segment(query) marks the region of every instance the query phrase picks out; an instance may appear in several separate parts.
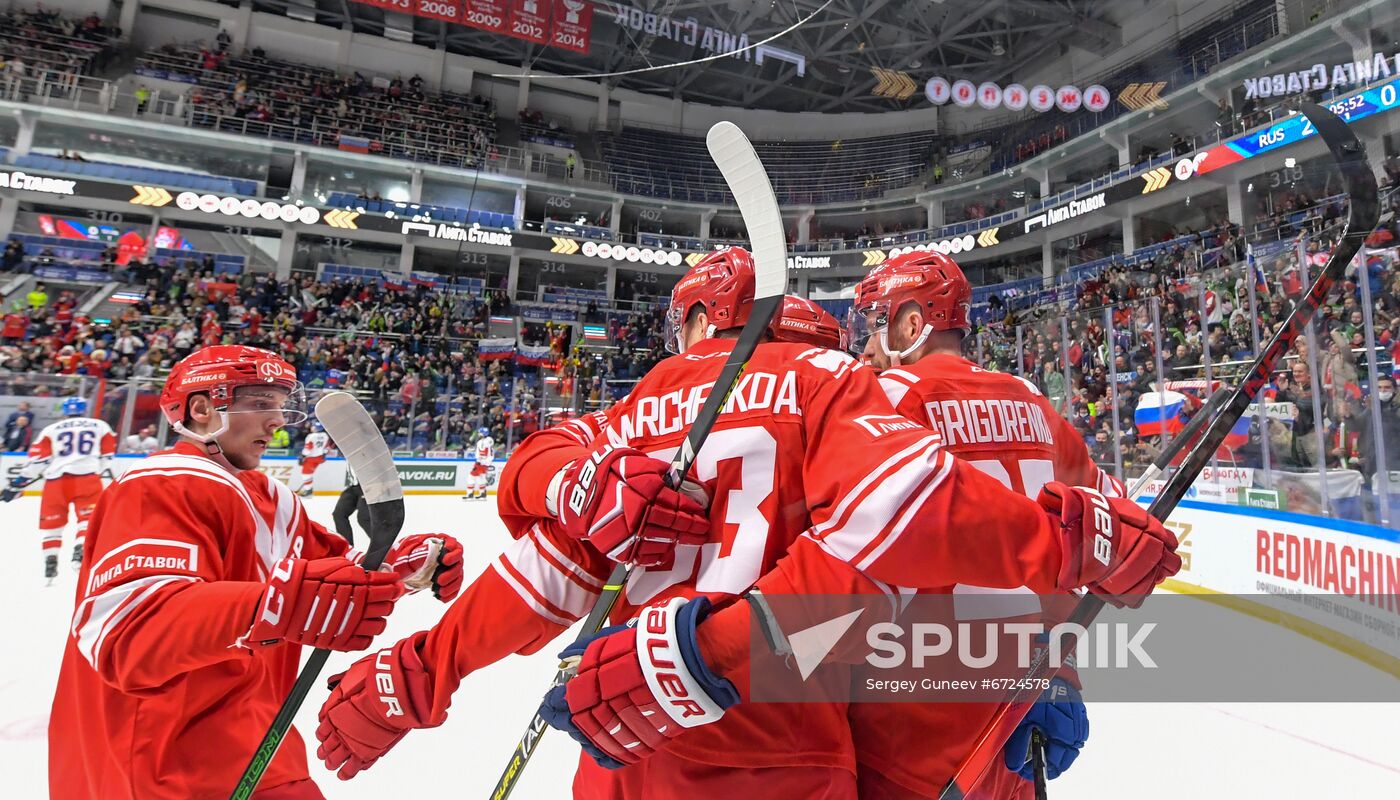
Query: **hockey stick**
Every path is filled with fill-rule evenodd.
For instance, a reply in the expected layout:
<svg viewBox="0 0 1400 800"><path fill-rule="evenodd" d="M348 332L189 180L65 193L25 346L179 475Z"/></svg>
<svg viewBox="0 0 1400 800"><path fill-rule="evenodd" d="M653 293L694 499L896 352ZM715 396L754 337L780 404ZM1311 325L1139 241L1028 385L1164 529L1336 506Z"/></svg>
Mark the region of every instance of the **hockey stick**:
<svg viewBox="0 0 1400 800"><path fill-rule="evenodd" d="M756 286L754 305L736 343L673 461L667 481L673 488L680 486L741 374L782 303L788 285L784 231L777 201L766 173L749 140L735 124L726 121L715 124L707 134L707 147L736 201L749 233L755 262ZM492 800L503 800L510 794L536 748L547 723L537 711L491 794ZM604 626L631 573L631 565L617 564L584 623L581 636L592 634ZM553 685L561 684L570 677L572 665L561 665Z"/></svg>
<svg viewBox="0 0 1400 800"><path fill-rule="evenodd" d="M1230 393L1222 411L1212 419L1200 441L1193 446L1181 466L1147 509L1157 520L1167 519L1233 426L1268 382L1274 367L1297 338L1377 224L1379 212L1376 181L1360 142L1344 121L1330 111L1311 103L1303 103L1300 110L1324 141L1338 167L1350 200L1348 219L1342 235L1317 279L1287 318L1284 325L1251 364L1240 384ZM964 800L998 758L1008 738L1036 701L1026 689L1011 692L976 738L974 746L940 794L940 800ZM1087 628L1105 604L1098 596L1090 594L1081 599L1067 621ZM1031 685L1054 676L1055 669L1047 661L1048 647L1036 652L1022 685Z"/></svg>
<svg viewBox="0 0 1400 800"><path fill-rule="evenodd" d="M40 477L32 478L22 483L13 482L20 476L16 476L16 478L12 478L10 484L0 491L0 502L9 502L23 494L22 490L40 480Z"/></svg>
<svg viewBox="0 0 1400 800"><path fill-rule="evenodd" d="M387 445L369 413L347 392L333 392L321 397L316 406L316 415L338 447L359 480L370 515L370 545L361 563L367 571L378 569L398 535L404 520L403 492L398 473ZM292 724L296 714L326 663L331 650L317 649L310 655L230 797L234 800L247 800L253 793Z"/></svg>

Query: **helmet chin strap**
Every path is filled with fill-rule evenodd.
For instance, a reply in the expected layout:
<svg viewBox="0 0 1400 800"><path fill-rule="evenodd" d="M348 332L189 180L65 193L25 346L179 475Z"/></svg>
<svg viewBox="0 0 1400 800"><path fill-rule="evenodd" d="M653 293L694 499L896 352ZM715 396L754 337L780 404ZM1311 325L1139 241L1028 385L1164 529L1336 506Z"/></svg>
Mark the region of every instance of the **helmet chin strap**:
<svg viewBox="0 0 1400 800"><path fill-rule="evenodd" d="M933 331L932 324L925 324L920 335L909 347L899 351L892 350L889 341L889 326L887 325L880 330L880 338L881 346L886 356L890 358L892 367L897 367L902 365L904 359L918 351L924 344Z"/></svg>
<svg viewBox="0 0 1400 800"><path fill-rule="evenodd" d="M212 433L198 433L191 431L180 422L174 423L171 428L181 435L195 440L203 444L208 454L214 456L222 454L222 450L217 442L217 438L228 431L228 413L222 410L217 410L220 420L220 427Z"/></svg>

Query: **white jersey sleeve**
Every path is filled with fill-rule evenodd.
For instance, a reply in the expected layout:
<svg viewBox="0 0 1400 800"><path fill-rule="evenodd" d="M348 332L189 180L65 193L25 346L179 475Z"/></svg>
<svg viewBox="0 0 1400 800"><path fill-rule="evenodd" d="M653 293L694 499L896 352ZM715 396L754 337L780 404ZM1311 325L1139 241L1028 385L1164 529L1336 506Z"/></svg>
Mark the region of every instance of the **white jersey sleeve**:
<svg viewBox="0 0 1400 800"><path fill-rule="evenodd" d="M489 465L495 458L494 440L490 437L483 437L476 443L476 463Z"/></svg>
<svg viewBox="0 0 1400 800"><path fill-rule="evenodd" d="M28 454L29 459L20 473L30 480L42 477L47 480L67 475L100 475L116 448L116 436L105 421L93 418L75 417L55 422L44 428L34 440Z"/></svg>
<svg viewBox="0 0 1400 800"><path fill-rule="evenodd" d="M318 457L327 455L329 447L329 435L324 432L312 432L306 438L302 453L303 457Z"/></svg>

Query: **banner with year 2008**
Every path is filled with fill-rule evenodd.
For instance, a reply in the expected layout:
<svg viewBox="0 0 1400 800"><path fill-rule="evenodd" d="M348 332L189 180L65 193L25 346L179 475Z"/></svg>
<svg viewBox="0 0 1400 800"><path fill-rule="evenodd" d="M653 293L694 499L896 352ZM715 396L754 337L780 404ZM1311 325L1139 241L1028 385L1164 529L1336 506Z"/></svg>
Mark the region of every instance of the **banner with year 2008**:
<svg viewBox="0 0 1400 800"><path fill-rule="evenodd" d="M459 24L463 22L462 0L413 0L415 15Z"/></svg>

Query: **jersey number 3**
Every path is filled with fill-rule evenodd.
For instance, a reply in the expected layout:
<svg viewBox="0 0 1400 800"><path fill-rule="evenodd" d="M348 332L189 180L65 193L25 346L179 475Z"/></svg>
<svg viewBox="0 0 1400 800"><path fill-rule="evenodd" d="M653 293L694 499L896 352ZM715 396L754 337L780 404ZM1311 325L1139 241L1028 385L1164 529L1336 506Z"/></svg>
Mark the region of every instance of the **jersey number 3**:
<svg viewBox="0 0 1400 800"><path fill-rule="evenodd" d="M698 481L709 482L717 479L721 463L739 462L739 482L727 491L724 520L726 535L722 541L696 545L676 546L673 567L667 570L637 570L627 590L628 602L643 605L668 587L695 577L694 587L698 592L737 595L751 587L761 575L770 525L759 507L773 493L776 467L776 441L770 432L757 426L711 431L695 461L692 474ZM651 454L660 459L664 454Z"/></svg>

